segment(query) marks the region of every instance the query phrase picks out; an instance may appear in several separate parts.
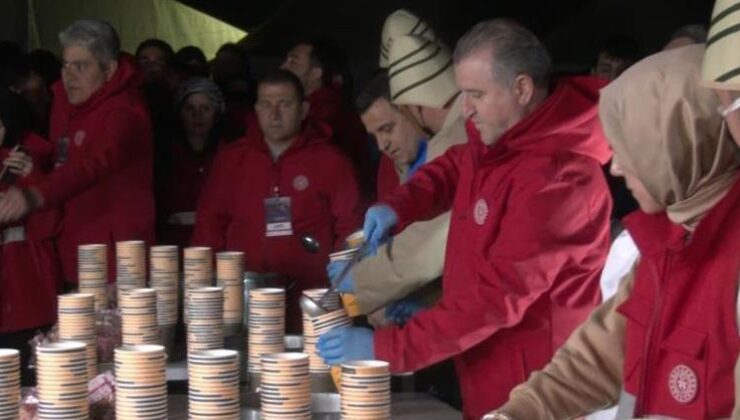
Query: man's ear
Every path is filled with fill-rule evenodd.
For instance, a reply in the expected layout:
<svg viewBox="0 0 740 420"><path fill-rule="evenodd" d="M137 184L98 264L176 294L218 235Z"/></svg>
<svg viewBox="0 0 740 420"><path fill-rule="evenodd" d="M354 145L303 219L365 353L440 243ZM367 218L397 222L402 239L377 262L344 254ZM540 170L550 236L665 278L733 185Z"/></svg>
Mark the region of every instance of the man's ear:
<svg viewBox="0 0 740 420"><path fill-rule="evenodd" d="M108 63L105 69L106 81L110 81L117 70L118 68L118 62L117 60L113 60L109 63Z"/></svg>
<svg viewBox="0 0 740 420"><path fill-rule="evenodd" d="M534 95L535 85L532 77L528 75L520 74L514 80L512 88L515 96L519 105L523 106L527 106L531 102Z"/></svg>

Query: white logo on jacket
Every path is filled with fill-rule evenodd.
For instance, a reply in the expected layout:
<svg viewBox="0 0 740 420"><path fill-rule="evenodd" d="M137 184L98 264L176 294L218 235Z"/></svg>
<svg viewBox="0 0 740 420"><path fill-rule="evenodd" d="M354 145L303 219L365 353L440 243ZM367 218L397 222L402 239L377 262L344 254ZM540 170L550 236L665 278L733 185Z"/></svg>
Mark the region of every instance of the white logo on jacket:
<svg viewBox="0 0 740 420"><path fill-rule="evenodd" d="M309 182L308 178L304 175L299 175L295 177L293 181L293 188L299 191L302 191L308 188L309 184Z"/></svg>
<svg viewBox="0 0 740 420"><path fill-rule="evenodd" d="M483 225L488 217L489 210L487 202L482 198L477 201L475 205L473 214L475 222L479 225Z"/></svg>
<svg viewBox="0 0 740 420"><path fill-rule="evenodd" d="M672 397L678 402L684 404L690 403L696 397L698 386L698 380L694 371L686 365L681 364L674 367L671 372L669 378L669 390Z"/></svg>
<svg viewBox="0 0 740 420"><path fill-rule="evenodd" d="M86 132L83 130L78 130L74 135L74 142L77 147L81 146L86 136Z"/></svg>

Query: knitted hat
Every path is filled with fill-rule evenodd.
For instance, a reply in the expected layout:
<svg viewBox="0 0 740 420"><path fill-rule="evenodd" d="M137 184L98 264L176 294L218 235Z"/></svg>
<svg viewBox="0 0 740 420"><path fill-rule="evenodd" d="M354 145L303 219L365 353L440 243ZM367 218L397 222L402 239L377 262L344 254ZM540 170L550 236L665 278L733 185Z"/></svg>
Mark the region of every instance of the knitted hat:
<svg viewBox="0 0 740 420"><path fill-rule="evenodd" d="M416 105L434 108L443 108L459 91L455 79L453 67L453 61L449 50L442 44L418 36L408 35L399 37L394 41L389 52L388 69L388 75L392 103L399 105Z"/></svg>
<svg viewBox="0 0 740 420"><path fill-rule="evenodd" d="M740 90L740 0L716 0L709 29L702 69L702 80L704 85L715 88L735 90Z"/></svg>
<svg viewBox="0 0 740 420"><path fill-rule="evenodd" d="M431 27L423 20L405 9L399 9L389 15L386 19L383 26L381 39L379 67L384 68L388 68L388 54L395 38L406 35L414 35L422 37L429 40L436 41L437 39Z"/></svg>

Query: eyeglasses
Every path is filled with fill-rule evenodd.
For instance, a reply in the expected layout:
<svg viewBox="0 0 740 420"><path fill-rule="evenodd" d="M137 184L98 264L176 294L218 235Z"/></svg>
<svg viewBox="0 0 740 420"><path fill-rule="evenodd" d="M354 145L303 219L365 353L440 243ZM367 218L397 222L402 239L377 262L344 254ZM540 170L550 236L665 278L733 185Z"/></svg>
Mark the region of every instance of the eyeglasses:
<svg viewBox="0 0 740 420"><path fill-rule="evenodd" d="M65 71L77 73L81 73L84 72L90 68L95 64L93 61L86 60L66 61L62 60L62 70Z"/></svg>

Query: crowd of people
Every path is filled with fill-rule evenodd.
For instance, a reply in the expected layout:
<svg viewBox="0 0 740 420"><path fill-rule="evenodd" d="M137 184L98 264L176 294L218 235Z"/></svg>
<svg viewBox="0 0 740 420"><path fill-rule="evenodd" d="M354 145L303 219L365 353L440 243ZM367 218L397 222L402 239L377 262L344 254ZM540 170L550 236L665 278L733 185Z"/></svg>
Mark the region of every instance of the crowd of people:
<svg viewBox="0 0 740 420"><path fill-rule="evenodd" d="M616 405L621 417L717 418L739 415L740 281L740 104L735 33L725 30L728 2L718 2L709 32L694 24L676 31L663 50L644 58L628 39L604 42L590 75L554 75L550 54L532 32L510 19L485 20L472 28L450 49L427 23L406 9L389 14L381 30L379 70L354 98L342 54L324 39L297 40L280 66L252 81L249 54L238 44L222 45L212 62L194 45L175 51L165 40L146 39L132 55L122 51L116 29L101 20L78 20L60 33L61 61L42 49L27 53L10 43L0 44L0 184L0 345L22 348L33 333L55 323L57 294L74 289L77 282L77 246L92 243L109 244L109 282L115 282L114 243L126 240L244 252L246 270L288 277L287 332L301 332L299 300L302 290L328 286L350 262L329 262L329 254L344 248L346 236L362 228L369 251L338 286L341 293L352 293L372 326L337 328L319 337L318 352L330 364L367 359L387 360L393 372L420 371L451 360L456 374L438 370L431 383L459 386L465 419L574 418ZM301 240L310 236L319 247L308 249ZM375 163L371 140L383 155Z"/></svg>

